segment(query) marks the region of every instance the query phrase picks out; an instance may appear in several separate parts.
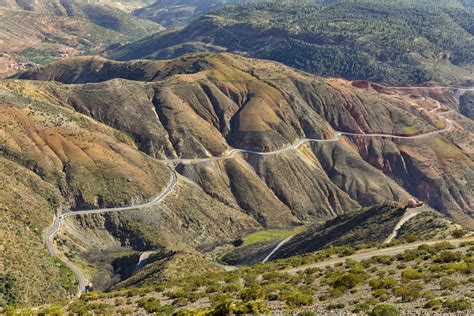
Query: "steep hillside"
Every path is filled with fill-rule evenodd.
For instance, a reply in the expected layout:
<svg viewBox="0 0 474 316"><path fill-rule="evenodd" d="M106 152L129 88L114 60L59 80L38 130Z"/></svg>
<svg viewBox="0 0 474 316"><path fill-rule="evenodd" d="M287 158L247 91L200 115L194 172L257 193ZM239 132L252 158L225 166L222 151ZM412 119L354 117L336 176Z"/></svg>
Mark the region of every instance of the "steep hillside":
<svg viewBox="0 0 474 316"><path fill-rule="evenodd" d="M351 210L346 213L326 222L317 224L312 224L302 232L293 236L273 253L270 257L268 257L272 251L282 240L271 241L267 241L235 248L225 254L221 259L224 263L231 265L252 265L262 262L264 259L271 260L309 253L328 248L330 246L380 245L385 241L392 232L398 222L406 212L406 207L398 203L388 202L383 204L373 206L368 208L356 210Z"/></svg>
<svg viewBox="0 0 474 316"><path fill-rule="evenodd" d="M471 119L474 119L474 93L472 92L468 92L460 97L460 112L467 117Z"/></svg>
<svg viewBox="0 0 474 316"><path fill-rule="evenodd" d="M16 274L21 303L30 298L24 294L27 277L36 276L39 284L31 284L32 293L44 293L44 297L34 297L31 302L40 302L72 290L71 285L47 292L44 281L50 268L24 271L11 260L33 241L39 252L31 257L49 260L40 243L41 231L50 224L52 214L59 209L93 209L98 207L137 204L156 196L170 179L170 171L161 164L167 162L179 173L176 184L162 203L127 211L68 217L55 237L55 246L100 290L121 281L121 266L111 269L115 261L130 253L150 251L179 253L179 260L195 260L185 254L209 251L256 231L269 228L290 229L305 223L324 222L351 211L394 200L403 203L414 195L465 226L472 226L472 133L474 129L471 120L448 109L457 105L453 92L442 88L418 88L408 92L366 83L322 78L300 72L277 63L250 59L228 54L200 54L167 61L114 62L101 58L74 58L43 66L17 77L42 80L2 80L4 132L1 149L6 171L15 164L42 185L22 184L28 177L16 177L9 182L5 234L13 234L19 226L32 235L20 234L14 244L7 243L4 260L8 272ZM95 262L96 253L110 253L103 264ZM158 264L150 275L161 279L163 265ZM33 215L23 222L17 214L29 210ZM142 284L141 274L127 282ZM15 207L17 199L28 205L21 209ZM30 205L28 195L38 194ZM236 148L249 151L237 153Z"/></svg>
<svg viewBox="0 0 474 316"><path fill-rule="evenodd" d="M168 28L186 24L200 16L223 5L242 3L244 0L165 0L158 0L153 3L145 7L137 9L133 13L133 15L144 19L148 19L153 21Z"/></svg>
<svg viewBox="0 0 474 316"><path fill-rule="evenodd" d="M115 78L140 79L149 83L120 80L67 87L68 103L78 111L133 135L140 149L156 157L196 158L223 155L233 148L246 148L259 151L276 150L302 138L333 139L335 131L359 134L381 133L397 135L414 135L446 128L444 119L435 114L440 103L435 98L454 106L455 97L444 89L413 90L408 94L376 86L355 87L348 81L320 78L295 71L276 63L253 60L226 54L190 56L170 61L141 61L122 63L99 59L74 59L45 66L18 76L24 79L54 80L70 83L98 82ZM434 134L428 138L398 139L371 137L345 137L338 141L322 143L315 142L277 155L237 155L235 159L197 163L192 160L178 165L179 172L196 183L211 196L230 206L239 206L265 226L274 227L309 220L326 220L351 209L391 200L406 201L410 194L428 202L435 208L470 226L472 195L471 183L473 163L470 154L471 121L462 121L464 128L456 127L448 133ZM452 119L462 118L451 112Z"/></svg>
<svg viewBox="0 0 474 316"><path fill-rule="evenodd" d="M456 82L472 78L474 57L472 21L474 17L473 8L460 5L447 5L443 1L437 6L431 2L405 1L390 2L382 1L358 1L340 0L327 4L300 4L296 1L267 1L227 7L216 10L194 21L183 29L152 36L118 49L111 57L118 60L130 60L139 58L156 59L172 57L201 48L216 51L224 49L254 57L280 61L290 66L320 75L343 77L349 79L364 79L392 83L419 83L427 81Z"/></svg>
<svg viewBox="0 0 474 316"><path fill-rule="evenodd" d="M0 235L2 277L6 274L14 280L12 288L17 297L12 303L41 303L66 297L68 292L75 293L74 279L65 267L47 254L41 237L43 229L50 225L54 213L66 208L82 208L126 204L150 198L165 185L168 175L167 169L136 150L133 142L128 136L58 104L48 94L25 82L1 81L0 86L1 95L0 104L0 150L2 186L0 204L1 213Z"/></svg>
<svg viewBox="0 0 474 316"><path fill-rule="evenodd" d="M0 52L9 54L9 60L0 59L0 77L12 74L26 67L31 67L30 63L45 63L55 59L84 54L97 53L114 43L125 43L156 32L163 28L149 21L136 18L110 5L104 3L96 4L85 3L81 1L8 1L0 3Z"/></svg>
<svg viewBox="0 0 474 316"><path fill-rule="evenodd" d="M403 205L395 203L387 203L382 205L378 205L356 212L349 212L321 225L313 225L303 232L295 236L287 243L280 248L272 257L272 259L281 258L286 258L294 255L313 252L326 248L330 245L339 246L343 245L372 244L382 244L391 233L397 223L402 217L406 210Z"/></svg>

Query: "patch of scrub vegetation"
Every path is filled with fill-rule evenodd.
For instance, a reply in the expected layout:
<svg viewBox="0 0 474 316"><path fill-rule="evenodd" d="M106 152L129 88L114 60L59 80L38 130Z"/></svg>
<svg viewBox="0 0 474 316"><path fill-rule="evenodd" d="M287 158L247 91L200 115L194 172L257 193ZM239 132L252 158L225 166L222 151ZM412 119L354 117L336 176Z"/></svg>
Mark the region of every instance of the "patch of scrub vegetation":
<svg viewBox="0 0 474 316"><path fill-rule="evenodd" d="M293 229L286 230L284 229L271 229L258 231L251 234L247 235L242 238L243 245L248 245L264 241L273 240L283 239L298 233L304 230L304 226L300 226Z"/></svg>
<svg viewBox="0 0 474 316"><path fill-rule="evenodd" d="M39 64L46 64L53 61L55 58L53 54L50 53L52 52L47 52L47 53L42 50L33 47L29 47L29 48L24 49L20 54L29 61Z"/></svg>
<svg viewBox="0 0 474 316"><path fill-rule="evenodd" d="M217 315L232 313L254 314L271 312L280 313L311 311L317 313L324 313L331 309L343 312L363 312L372 315L395 315L415 309L426 312L434 310L444 312L466 311L472 309L469 287L474 280L474 258L471 249L474 243L461 244L457 247L445 242L432 245L422 245L395 256L376 256L357 262L348 258L340 263L319 267L313 264L335 257L342 249L333 247L315 253L302 255L230 271L211 272L174 278L133 288L122 288L106 293L87 293L67 307L65 311L76 313L80 311L99 313L117 313L121 310L128 310L132 312L182 315L187 314Z"/></svg>

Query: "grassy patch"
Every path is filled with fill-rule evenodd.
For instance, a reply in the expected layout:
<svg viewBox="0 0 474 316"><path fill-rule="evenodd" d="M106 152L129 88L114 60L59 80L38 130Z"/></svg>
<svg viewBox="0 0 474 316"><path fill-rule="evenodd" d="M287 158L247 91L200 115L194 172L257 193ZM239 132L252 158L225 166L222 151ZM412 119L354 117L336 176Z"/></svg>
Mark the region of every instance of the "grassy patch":
<svg viewBox="0 0 474 316"><path fill-rule="evenodd" d="M303 231L305 226L300 226L292 229L271 229L259 231L248 235L242 238L243 242L243 245L248 245L263 241L272 240L283 239Z"/></svg>

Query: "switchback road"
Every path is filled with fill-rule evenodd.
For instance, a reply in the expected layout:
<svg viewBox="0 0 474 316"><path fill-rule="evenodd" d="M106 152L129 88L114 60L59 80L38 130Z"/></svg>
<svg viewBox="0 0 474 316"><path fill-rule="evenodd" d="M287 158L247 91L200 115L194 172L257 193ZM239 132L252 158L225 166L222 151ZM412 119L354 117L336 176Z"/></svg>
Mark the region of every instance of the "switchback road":
<svg viewBox="0 0 474 316"><path fill-rule="evenodd" d="M86 287L88 283L82 272L68 260L59 256L53 243L54 237L59 230L64 220L69 217L74 216L97 214L112 212L138 210L150 207L158 204L168 196L173 190L177 182L177 176L174 170L170 169L170 179L164 190L156 197L147 203L125 207L111 208L95 209L91 210L75 211L71 211L55 216L51 227L45 231L43 238L49 252L52 256L60 258L74 273L78 282L78 291L77 295L79 296L86 291Z"/></svg>
<svg viewBox="0 0 474 316"><path fill-rule="evenodd" d="M389 134L378 133L368 134L354 133L335 131L333 139L316 139L306 138L298 140L296 143L288 145L283 148L276 150L263 152L245 149L232 149L224 156L217 156L201 158L187 158L165 159L161 160L162 162L169 163L174 163L191 164L225 160L234 158L237 154L242 153L258 155L262 156L279 154L281 153L299 148L303 144L313 142L322 143L337 142L341 136L358 137L370 137L400 139L417 139L424 138L448 132L452 130L454 123L452 120L445 118L446 126L442 129L411 136L404 136ZM436 113L436 115L441 117L446 114L452 112L452 110L444 112Z"/></svg>
<svg viewBox="0 0 474 316"><path fill-rule="evenodd" d="M392 232L384 242L385 243L389 243L396 237L397 237L399 231L401 227L411 219L426 211L425 209L427 209L425 207L422 207L418 208L412 208L408 209L402 217L395 226Z"/></svg>
<svg viewBox="0 0 474 316"><path fill-rule="evenodd" d="M85 292L88 283L81 271L68 260L59 256L54 246L53 241L55 235L59 230L64 220L69 217L74 216L97 214L144 209L158 204L166 198L173 190L177 182L177 176L175 171L170 167L170 180L164 191L151 201L143 204L124 207L95 209L91 210L71 211L54 216L53 223L44 233L43 238L49 253L53 256L60 258L75 274L78 282L78 296ZM337 142L341 136L360 137L375 137L401 139L416 139L433 136L439 134L449 132L453 127L453 121L442 116L453 111L451 110L443 112L433 114L442 118L446 121L446 125L443 129L412 136L403 136L388 134L377 133L371 134L362 134L334 131L334 137L330 139L315 139L305 138L278 150L263 152L246 149L233 149L228 152L226 156L187 159L183 158L159 160L163 163L198 163L223 160L234 158L237 154L242 153L258 155L273 155L296 149L305 143L315 142L322 143ZM267 260L285 243L292 238L289 237L281 242L271 253L266 259ZM444 88L461 90L474 90L474 88L442 87L427 87L432 89L439 88ZM414 89L417 87L391 87L399 89Z"/></svg>

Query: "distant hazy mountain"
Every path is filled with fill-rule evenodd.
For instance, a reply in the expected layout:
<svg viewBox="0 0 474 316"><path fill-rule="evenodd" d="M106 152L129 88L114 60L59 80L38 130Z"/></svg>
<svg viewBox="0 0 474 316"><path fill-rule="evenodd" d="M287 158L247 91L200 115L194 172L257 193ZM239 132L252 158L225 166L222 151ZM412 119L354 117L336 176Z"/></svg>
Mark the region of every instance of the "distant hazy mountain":
<svg viewBox="0 0 474 316"><path fill-rule="evenodd" d="M87 53L96 53L115 43L126 43L154 33L164 28L150 21L137 18L116 7L121 4L114 2L59 1L30 1L0 1L0 53L8 53L7 58L0 58L0 76L13 73L23 66L14 64L16 62L23 63L27 62L44 63L60 57L64 57Z"/></svg>
<svg viewBox="0 0 474 316"><path fill-rule="evenodd" d="M235 4L242 3L246 0L159 0L148 6L136 10L132 13L138 17L148 19L167 27L171 27L183 25L204 14L225 4Z"/></svg>

